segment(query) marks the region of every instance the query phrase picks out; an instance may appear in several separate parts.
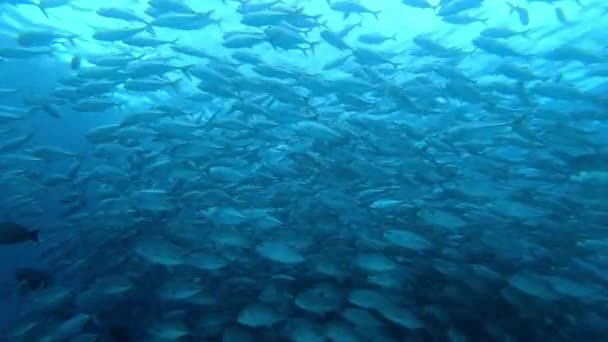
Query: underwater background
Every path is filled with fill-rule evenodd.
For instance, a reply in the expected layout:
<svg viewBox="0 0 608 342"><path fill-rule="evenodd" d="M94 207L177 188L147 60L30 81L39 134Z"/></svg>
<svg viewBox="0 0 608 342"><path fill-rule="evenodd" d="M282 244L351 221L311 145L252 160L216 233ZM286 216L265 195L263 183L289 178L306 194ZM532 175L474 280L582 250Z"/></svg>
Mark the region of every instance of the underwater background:
<svg viewBox="0 0 608 342"><path fill-rule="evenodd" d="M160 0L138 1L46 0L0 0L0 305L0 341L606 341L608 321L608 129L608 4L598 0L275 0Z"/></svg>

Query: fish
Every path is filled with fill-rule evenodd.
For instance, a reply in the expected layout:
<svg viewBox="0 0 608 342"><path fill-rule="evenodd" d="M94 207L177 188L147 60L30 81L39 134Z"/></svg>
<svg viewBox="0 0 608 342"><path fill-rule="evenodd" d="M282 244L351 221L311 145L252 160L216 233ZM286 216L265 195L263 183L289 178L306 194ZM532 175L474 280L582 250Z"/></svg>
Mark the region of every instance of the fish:
<svg viewBox="0 0 608 342"><path fill-rule="evenodd" d="M19 285L20 292L23 294L28 294L33 291L45 289L52 285L52 276L48 270L26 267L18 268L14 271L14 276Z"/></svg>
<svg viewBox="0 0 608 342"><path fill-rule="evenodd" d="M96 14L102 17L114 19L118 19L123 20L129 22L137 22L145 24L149 23L144 19L138 15L128 10L123 9L115 7L101 7L96 10Z"/></svg>
<svg viewBox="0 0 608 342"><path fill-rule="evenodd" d="M53 55L54 53L53 49L49 48L0 48L0 57L11 59L26 59L43 56L44 55Z"/></svg>
<svg viewBox="0 0 608 342"><path fill-rule="evenodd" d="M0 223L0 244L5 245L12 245L26 242L31 241L35 242L39 242L39 230L33 230L25 226L11 222L5 221Z"/></svg>
<svg viewBox="0 0 608 342"><path fill-rule="evenodd" d="M484 3L484 0L453 0L455 1L450 1L444 4L440 4L439 9L436 14L443 17L447 16L451 16L459 14L462 12L478 8Z"/></svg>
<svg viewBox="0 0 608 342"><path fill-rule="evenodd" d="M141 32L146 31L151 32L149 33L154 34L153 28L149 24L144 26L128 28L106 29L100 30L95 32L92 37L96 40L106 42L114 42L124 40L132 37Z"/></svg>
<svg viewBox="0 0 608 342"><path fill-rule="evenodd" d="M75 45L74 39L78 37L78 35L70 33L64 33L46 29L48 30L32 30L24 31L19 34L16 39L18 44L23 47L49 47L53 44L61 40L67 40L71 45Z"/></svg>
<svg viewBox="0 0 608 342"><path fill-rule="evenodd" d="M146 26L153 27L170 28L184 30L199 30L213 24L221 28L221 21L212 17L214 10L210 10L205 13L169 13L157 17Z"/></svg>
<svg viewBox="0 0 608 342"><path fill-rule="evenodd" d="M373 11L362 5L359 1L353 0L340 0L334 1L330 0L326 0L332 10L344 13L343 14L343 19L347 19L352 13L363 14L367 13L371 14L379 21L379 14L382 13L382 10Z"/></svg>
<svg viewBox="0 0 608 342"><path fill-rule="evenodd" d="M395 33L395 34L389 37L384 36L375 34L365 34L358 36L358 41L367 44L381 44L389 40L396 41L397 33Z"/></svg>
<svg viewBox="0 0 608 342"><path fill-rule="evenodd" d="M528 31L514 31L507 28L501 27L489 27L480 32L480 35L485 37L497 39L507 39L515 36L522 35L527 35Z"/></svg>
<svg viewBox="0 0 608 342"><path fill-rule="evenodd" d="M0 183L2 187L0 240L10 257L6 258L7 281L0 283L4 312L0 316L1 335L9 341L403 341L603 341L608 323L605 224L608 220L608 117L608 58L600 30L606 25L602 6L567 0L512 1L509 5L480 0L318 1L314 5L296 0L226 0L211 2L168 0L109 2L94 6L68 0L0 0L6 41L0 50L2 82L0 90Z"/></svg>
<svg viewBox="0 0 608 342"><path fill-rule="evenodd" d="M432 5L426 0L402 0L402 4L413 8L426 9L433 9L434 11L440 6L436 5Z"/></svg>

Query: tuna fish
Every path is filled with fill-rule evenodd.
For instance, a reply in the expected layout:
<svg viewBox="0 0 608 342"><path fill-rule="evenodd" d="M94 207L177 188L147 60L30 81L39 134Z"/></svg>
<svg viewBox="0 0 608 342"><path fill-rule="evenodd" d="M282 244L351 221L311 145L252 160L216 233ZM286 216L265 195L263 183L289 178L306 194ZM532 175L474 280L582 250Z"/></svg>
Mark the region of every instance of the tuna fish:
<svg viewBox="0 0 608 342"><path fill-rule="evenodd" d="M32 230L22 225L11 222L0 222L0 244L5 245L9 245L21 243L25 242L30 241L38 242L38 238L39 230Z"/></svg>

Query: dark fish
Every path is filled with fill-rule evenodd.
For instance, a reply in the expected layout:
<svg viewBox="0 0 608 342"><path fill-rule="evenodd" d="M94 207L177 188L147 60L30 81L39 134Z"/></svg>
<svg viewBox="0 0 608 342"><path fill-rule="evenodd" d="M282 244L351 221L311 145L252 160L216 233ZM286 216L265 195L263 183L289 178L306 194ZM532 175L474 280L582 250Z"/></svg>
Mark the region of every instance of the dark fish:
<svg viewBox="0 0 608 342"><path fill-rule="evenodd" d="M15 270L15 278L19 284L20 290L23 293L28 293L36 290L45 289L49 286L51 279L50 273L46 270L31 268L19 268Z"/></svg>
<svg viewBox="0 0 608 342"><path fill-rule="evenodd" d="M521 24L525 26L529 25L529 14L527 9L513 4L509 2L507 2L507 4L510 8L511 9L510 13L516 12L518 15Z"/></svg>
<svg viewBox="0 0 608 342"><path fill-rule="evenodd" d="M110 341L123 342L130 342L135 340L129 335L131 335L127 326L121 326L119 327L111 327L108 331L108 337Z"/></svg>
<svg viewBox="0 0 608 342"><path fill-rule="evenodd" d="M78 56L73 56L70 63L70 66L72 70L77 70L80 68L81 64L81 58Z"/></svg>
<svg viewBox="0 0 608 342"><path fill-rule="evenodd" d="M9 245L16 244L29 241L33 241L38 242L38 238L39 230L30 230L26 227L15 223L9 222L0 222L0 245Z"/></svg>

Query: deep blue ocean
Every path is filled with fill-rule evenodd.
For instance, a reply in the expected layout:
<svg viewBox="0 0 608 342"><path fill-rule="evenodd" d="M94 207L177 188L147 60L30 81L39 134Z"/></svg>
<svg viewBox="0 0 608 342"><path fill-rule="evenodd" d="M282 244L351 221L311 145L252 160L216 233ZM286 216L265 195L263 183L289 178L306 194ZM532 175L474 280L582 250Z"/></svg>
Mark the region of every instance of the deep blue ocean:
<svg viewBox="0 0 608 342"><path fill-rule="evenodd" d="M123 0L0 0L0 341L608 341L608 42L608 3L596 0Z"/></svg>

